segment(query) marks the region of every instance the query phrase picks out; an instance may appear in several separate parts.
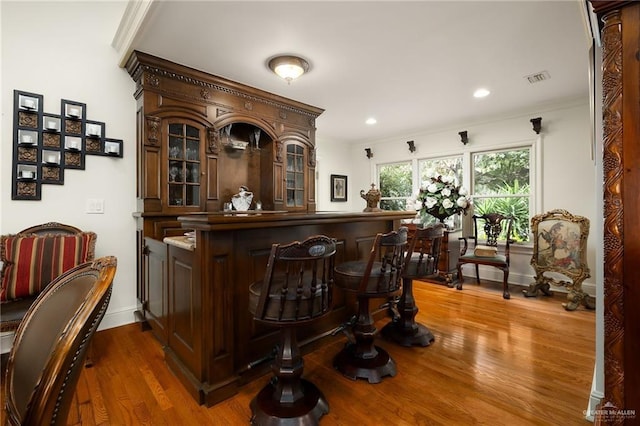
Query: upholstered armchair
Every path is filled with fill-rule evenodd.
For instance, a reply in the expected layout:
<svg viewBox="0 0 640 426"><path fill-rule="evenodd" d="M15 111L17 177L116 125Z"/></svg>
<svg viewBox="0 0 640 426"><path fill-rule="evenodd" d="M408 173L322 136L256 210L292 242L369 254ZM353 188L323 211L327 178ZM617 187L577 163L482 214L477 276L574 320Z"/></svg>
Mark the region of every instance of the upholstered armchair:
<svg viewBox="0 0 640 426"><path fill-rule="evenodd" d="M2 264L0 292L0 332L12 332L16 330L27 311L37 297L55 278L73 267L94 259L95 247L97 236L94 232L84 232L76 227L55 222L50 222L25 229L14 235L4 235L0 237L0 260ZM90 356L87 365L91 365Z"/></svg>

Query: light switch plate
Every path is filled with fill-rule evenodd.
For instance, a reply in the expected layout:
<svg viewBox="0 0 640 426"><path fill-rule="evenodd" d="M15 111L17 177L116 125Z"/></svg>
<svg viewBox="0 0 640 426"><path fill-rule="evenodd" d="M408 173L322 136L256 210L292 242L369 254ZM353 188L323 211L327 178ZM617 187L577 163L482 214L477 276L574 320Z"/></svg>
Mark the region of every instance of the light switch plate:
<svg viewBox="0 0 640 426"><path fill-rule="evenodd" d="M104 199L92 198L90 198L86 200L86 208L85 210L87 214L103 214L104 212Z"/></svg>

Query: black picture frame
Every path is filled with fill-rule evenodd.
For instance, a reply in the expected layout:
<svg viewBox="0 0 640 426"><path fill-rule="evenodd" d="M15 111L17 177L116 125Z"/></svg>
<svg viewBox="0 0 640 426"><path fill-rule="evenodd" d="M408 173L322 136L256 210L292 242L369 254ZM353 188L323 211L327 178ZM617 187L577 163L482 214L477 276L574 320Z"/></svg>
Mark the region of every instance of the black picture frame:
<svg viewBox="0 0 640 426"><path fill-rule="evenodd" d="M333 174L330 176L331 190L331 202L347 202L347 175L337 175Z"/></svg>

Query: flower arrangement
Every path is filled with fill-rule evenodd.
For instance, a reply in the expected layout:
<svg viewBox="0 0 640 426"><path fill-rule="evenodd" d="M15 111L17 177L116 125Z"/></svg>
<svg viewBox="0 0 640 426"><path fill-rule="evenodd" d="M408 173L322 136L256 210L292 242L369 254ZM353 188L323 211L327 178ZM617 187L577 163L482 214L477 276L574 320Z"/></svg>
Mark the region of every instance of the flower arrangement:
<svg viewBox="0 0 640 426"><path fill-rule="evenodd" d="M417 201L419 202L421 216L428 214L435 217L441 221L450 216L461 212L465 214L470 206L470 200L467 196L467 190L461 186L456 186L453 178L445 176L431 177L429 182L424 182L418 193Z"/></svg>

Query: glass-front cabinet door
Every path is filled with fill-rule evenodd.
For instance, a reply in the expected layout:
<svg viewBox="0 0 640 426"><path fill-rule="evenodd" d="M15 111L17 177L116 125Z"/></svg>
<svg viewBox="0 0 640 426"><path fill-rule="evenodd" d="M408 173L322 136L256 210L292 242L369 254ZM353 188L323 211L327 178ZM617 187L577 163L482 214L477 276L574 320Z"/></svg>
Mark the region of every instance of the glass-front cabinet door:
<svg viewBox="0 0 640 426"><path fill-rule="evenodd" d="M305 150L304 146L294 143L290 143L286 145L286 205L288 208L305 207L305 170L304 166Z"/></svg>
<svg viewBox="0 0 640 426"><path fill-rule="evenodd" d="M168 206L173 207L199 207L201 203L200 195L201 191L201 141L204 134L204 129L185 122L170 121L168 125L167 172L167 182Z"/></svg>

